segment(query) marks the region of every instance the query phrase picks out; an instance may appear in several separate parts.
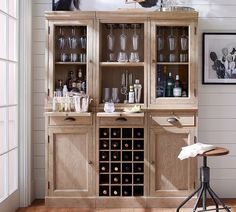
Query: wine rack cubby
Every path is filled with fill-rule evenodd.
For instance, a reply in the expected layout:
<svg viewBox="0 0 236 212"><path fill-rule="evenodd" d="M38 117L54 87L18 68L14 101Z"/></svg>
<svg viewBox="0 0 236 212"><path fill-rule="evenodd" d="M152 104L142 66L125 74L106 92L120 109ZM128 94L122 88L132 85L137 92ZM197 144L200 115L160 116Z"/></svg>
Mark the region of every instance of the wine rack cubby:
<svg viewBox="0 0 236 212"><path fill-rule="evenodd" d="M144 128L100 128L99 131L99 196L144 196Z"/></svg>

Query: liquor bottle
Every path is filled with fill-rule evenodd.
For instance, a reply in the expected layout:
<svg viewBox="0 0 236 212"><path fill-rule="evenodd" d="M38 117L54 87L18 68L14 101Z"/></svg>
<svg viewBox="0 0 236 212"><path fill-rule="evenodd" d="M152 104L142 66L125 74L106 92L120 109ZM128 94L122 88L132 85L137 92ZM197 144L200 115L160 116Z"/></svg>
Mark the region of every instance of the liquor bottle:
<svg viewBox="0 0 236 212"><path fill-rule="evenodd" d="M163 70L163 74L160 68L158 69L157 74L157 82L156 97L165 97L166 93L165 95L166 91L165 92L166 88L166 66L164 66Z"/></svg>
<svg viewBox="0 0 236 212"><path fill-rule="evenodd" d="M67 85L64 85L63 88L63 97L66 97L68 92L68 90Z"/></svg>
<svg viewBox="0 0 236 212"><path fill-rule="evenodd" d="M79 93L79 89L77 88L76 83L74 80L72 83L72 87L70 92L75 93Z"/></svg>
<svg viewBox="0 0 236 212"><path fill-rule="evenodd" d="M169 71L168 77L166 81L166 85L167 83L166 88L166 97L173 97L173 93L174 81L172 77L171 71L170 73Z"/></svg>
<svg viewBox="0 0 236 212"><path fill-rule="evenodd" d="M130 85L130 90L128 94L128 103L134 103L134 98L135 100L134 95L134 91L133 87L134 89L133 85Z"/></svg>
<svg viewBox="0 0 236 212"><path fill-rule="evenodd" d="M182 95L182 89L181 84L179 80L179 75L176 75L176 78L173 90L173 96L176 97L181 97Z"/></svg>
<svg viewBox="0 0 236 212"><path fill-rule="evenodd" d="M82 70L80 69L79 68L77 75L77 82L76 80L77 87L80 93L82 90L83 78L82 74Z"/></svg>
<svg viewBox="0 0 236 212"><path fill-rule="evenodd" d="M58 80L58 84L59 83L56 89L57 97L59 97L63 96L63 80Z"/></svg>
<svg viewBox="0 0 236 212"><path fill-rule="evenodd" d="M71 91L72 89L72 83L75 82L75 78L74 71L70 71L68 75L67 81L66 85L67 84L68 91Z"/></svg>

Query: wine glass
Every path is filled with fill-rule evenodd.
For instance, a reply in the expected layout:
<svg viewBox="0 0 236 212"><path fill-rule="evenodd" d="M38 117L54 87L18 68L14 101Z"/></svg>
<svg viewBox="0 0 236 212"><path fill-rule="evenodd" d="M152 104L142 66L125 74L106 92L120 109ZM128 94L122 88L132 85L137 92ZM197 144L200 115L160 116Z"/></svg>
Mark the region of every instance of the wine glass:
<svg viewBox="0 0 236 212"><path fill-rule="evenodd" d="M161 28L158 29L157 42L157 47L158 51L159 51L163 50L164 46L164 38L162 33L164 32L161 30Z"/></svg>
<svg viewBox="0 0 236 212"><path fill-rule="evenodd" d="M86 27L84 27L83 34L80 39L81 47L82 49L86 49L87 43Z"/></svg>
<svg viewBox="0 0 236 212"><path fill-rule="evenodd" d="M123 24L121 24L122 30L122 34L120 36L120 46L122 51L125 51L126 47L127 36L125 34L124 29L125 25Z"/></svg>
<svg viewBox="0 0 236 212"><path fill-rule="evenodd" d="M169 49L170 51L174 51L176 47L176 36L174 36L173 31L173 27L171 27L170 31L170 35L168 37L168 43Z"/></svg>
<svg viewBox="0 0 236 212"><path fill-rule="evenodd" d="M75 35L75 27L72 27L72 32L71 36L68 37L68 40L69 48L74 49L76 49L78 45L78 39Z"/></svg>
<svg viewBox="0 0 236 212"><path fill-rule="evenodd" d="M137 25L135 23L134 26L134 32L132 36L132 40L133 50L136 51L138 50L139 39L139 35L137 34L136 29Z"/></svg>
<svg viewBox="0 0 236 212"><path fill-rule="evenodd" d="M107 41L108 49L111 51L115 50L114 49L115 36L113 34L113 26L114 25L110 24L109 23L110 31L107 37Z"/></svg>
<svg viewBox="0 0 236 212"><path fill-rule="evenodd" d="M183 28L182 34L180 39L181 49L182 50L184 51L188 49L188 37L185 33L185 29Z"/></svg>
<svg viewBox="0 0 236 212"><path fill-rule="evenodd" d="M63 49L65 47L66 43L66 39L63 32L63 28L61 26L59 29L59 35L57 39L57 44L59 48L59 49Z"/></svg>

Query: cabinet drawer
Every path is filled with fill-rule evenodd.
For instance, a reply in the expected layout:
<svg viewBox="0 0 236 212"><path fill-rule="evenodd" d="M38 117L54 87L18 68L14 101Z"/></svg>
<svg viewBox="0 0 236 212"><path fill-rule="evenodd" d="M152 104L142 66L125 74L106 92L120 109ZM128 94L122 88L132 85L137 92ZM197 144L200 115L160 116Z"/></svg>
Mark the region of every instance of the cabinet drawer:
<svg viewBox="0 0 236 212"><path fill-rule="evenodd" d="M185 114L178 115L178 114L173 115L171 114L164 114L166 115L161 114L159 115L155 115L151 116L151 125L154 126L173 126L178 127L191 126L195 126L195 116L192 114L185 115Z"/></svg>
<svg viewBox="0 0 236 212"><path fill-rule="evenodd" d="M145 124L144 123L144 117L124 117L120 116L122 117L98 117L98 122L100 126L106 126L114 125L116 126L121 125L123 126L134 125L136 126Z"/></svg>
<svg viewBox="0 0 236 212"><path fill-rule="evenodd" d="M50 117L49 120L49 125L91 125L92 123L92 117L90 116L87 117L83 116L53 116L55 117Z"/></svg>

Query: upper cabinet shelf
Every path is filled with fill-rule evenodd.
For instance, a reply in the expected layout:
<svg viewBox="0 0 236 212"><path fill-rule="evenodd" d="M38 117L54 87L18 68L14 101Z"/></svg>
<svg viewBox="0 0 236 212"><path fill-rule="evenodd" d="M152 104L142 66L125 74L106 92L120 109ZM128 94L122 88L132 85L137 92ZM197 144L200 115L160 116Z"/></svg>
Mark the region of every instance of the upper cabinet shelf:
<svg viewBox="0 0 236 212"><path fill-rule="evenodd" d="M104 67L108 66L106 67L140 67L144 66L144 62L100 62L100 66Z"/></svg>

